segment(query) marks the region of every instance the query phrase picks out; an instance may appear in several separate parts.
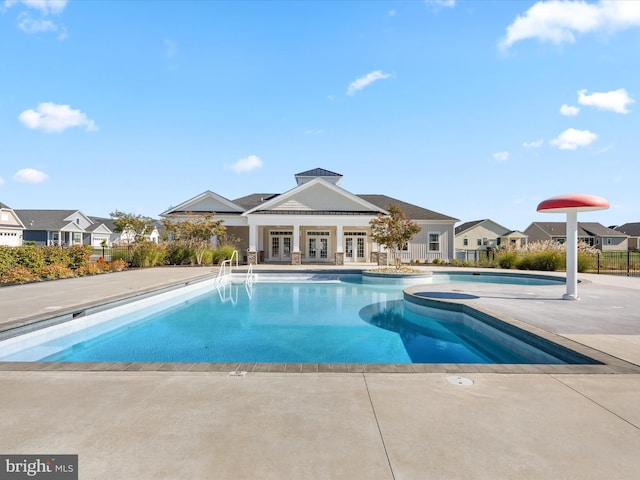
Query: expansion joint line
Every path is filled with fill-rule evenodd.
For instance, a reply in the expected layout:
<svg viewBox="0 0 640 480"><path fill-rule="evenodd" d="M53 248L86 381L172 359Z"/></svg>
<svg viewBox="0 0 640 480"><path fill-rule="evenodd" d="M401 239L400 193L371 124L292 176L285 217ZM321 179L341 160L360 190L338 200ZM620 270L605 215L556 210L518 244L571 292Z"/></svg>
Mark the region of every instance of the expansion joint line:
<svg viewBox="0 0 640 480"><path fill-rule="evenodd" d="M575 388L569 385L564 382L559 378L554 375L548 375L552 378L559 383L575 392L590 402L594 404L608 412L622 421L628 424L637 430L640 430L640 426L637 425L624 418L610 409L579 391Z"/></svg>
<svg viewBox="0 0 640 480"><path fill-rule="evenodd" d="M389 455L384 438L376 412L375 407L373 403L366 376L366 373L362 373L363 378L365 386L372 410L376 424L381 440L390 471L392 479L395 480L395 476L393 468L390 460Z"/></svg>

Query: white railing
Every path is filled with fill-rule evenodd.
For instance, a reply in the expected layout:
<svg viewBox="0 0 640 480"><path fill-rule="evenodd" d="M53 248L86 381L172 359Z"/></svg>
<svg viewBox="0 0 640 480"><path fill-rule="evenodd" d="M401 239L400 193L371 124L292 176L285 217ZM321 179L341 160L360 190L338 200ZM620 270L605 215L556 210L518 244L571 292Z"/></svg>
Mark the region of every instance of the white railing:
<svg viewBox="0 0 640 480"><path fill-rule="evenodd" d="M214 284L228 283L231 277L232 270L233 266L233 260L235 256L236 268L238 267L238 251L234 250L230 258L231 259L224 260L221 264Z"/></svg>
<svg viewBox="0 0 640 480"><path fill-rule="evenodd" d="M252 264L250 262L248 269L245 279L245 284L249 286L252 286L254 280L252 268Z"/></svg>
<svg viewBox="0 0 640 480"><path fill-rule="evenodd" d="M424 243L410 243L407 248L407 250L403 250L399 252L401 263L410 263L416 260L423 262L427 262L431 263L436 258L442 259L442 252L437 251L433 252L428 252L428 244ZM387 250L388 264L395 264L396 253L392 250Z"/></svg>

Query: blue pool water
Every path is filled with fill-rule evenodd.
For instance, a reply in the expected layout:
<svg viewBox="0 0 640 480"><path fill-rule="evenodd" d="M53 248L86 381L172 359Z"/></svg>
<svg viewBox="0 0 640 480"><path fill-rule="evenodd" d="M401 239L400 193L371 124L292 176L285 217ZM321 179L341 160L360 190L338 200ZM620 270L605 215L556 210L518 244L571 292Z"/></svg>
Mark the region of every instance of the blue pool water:
<svg viewBox="0 0 640 480"><path fill-rule="evenodd" d="M43 361L98 362L264 362L286 363L301 362L334 363L564 363L548 354L540 361L540 351L531 356L532 347L507 348L498 340L455 318L433 318L409 311L404 305L401 285L368 285L350 277L339 282L255 283L251 288L241 284L231 284L211 290L187 301L181 301L157 313L138 315L132 321L106 333L93 333L94 327L39 345L49 354L37 359ZM20 355L14 356L13 360L21 360Z"/></svg>

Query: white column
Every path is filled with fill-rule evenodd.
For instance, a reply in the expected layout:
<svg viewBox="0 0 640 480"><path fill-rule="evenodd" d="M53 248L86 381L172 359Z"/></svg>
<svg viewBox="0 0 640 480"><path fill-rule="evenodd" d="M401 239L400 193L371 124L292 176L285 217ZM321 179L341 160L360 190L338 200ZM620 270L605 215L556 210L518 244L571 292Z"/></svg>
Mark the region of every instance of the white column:
<svg viewBox="0 0 640 480"><path fill-rule="evenodd" d="M293 243L292 252L300 252L300 227L298 224L294 224L293 227Z"/></svg>
<svg viewBox="0 0 640 480"><path fill-rule="evenodd" d="M563 299L572 300L578 300L577 291L577 240L578 236L577 229L577 211L573 210L569 210L567 213L566 232L566 285L567 289Z"/></svg>
<svg viewBox="0 0 640 480"><path fill-rule="evenodd" d="M257 236L258 226L254 224L250 224L249 227L249 242L248 251L256 252L257 250Z"/></svg>
<svg viewBox="0 0 640 480"><path fill-rule="evenodd" d="M339 253L343 252L343 226L341 225L337 225L336 230L336 252Z"/></svg>

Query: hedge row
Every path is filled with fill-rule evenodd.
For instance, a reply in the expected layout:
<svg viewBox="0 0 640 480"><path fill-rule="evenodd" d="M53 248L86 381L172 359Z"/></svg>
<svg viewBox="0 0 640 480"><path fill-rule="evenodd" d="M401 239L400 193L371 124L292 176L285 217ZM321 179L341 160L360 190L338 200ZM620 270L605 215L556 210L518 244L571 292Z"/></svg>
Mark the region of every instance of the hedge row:
<svg viewBox="0 0 640 480"><path fill-rule="evenodd" d="M108 250L108 258L125 260L131 267L142 268L167 265L196 265L196 252L194 248L179 242L174 242L166 244L157 244L153 242L134 243L129 248ZM202 256L202 264L207 265L216 265L221 263L225 260L230 259L236 247L232 245L224 245L216 248L206 249Z"/></svg>
<svg viewBox="0 0 640 480"><path fill-rule="evenodd" d="M0 246L0 284L19 284L37 281L82 276L114 271L120 271L126 268L126 262L121 261L107 263L103 260L96 262L91 262L92 247L88 246L73 246L66 248L55 246L39 246L27 245L18 247Z"/></svg>

